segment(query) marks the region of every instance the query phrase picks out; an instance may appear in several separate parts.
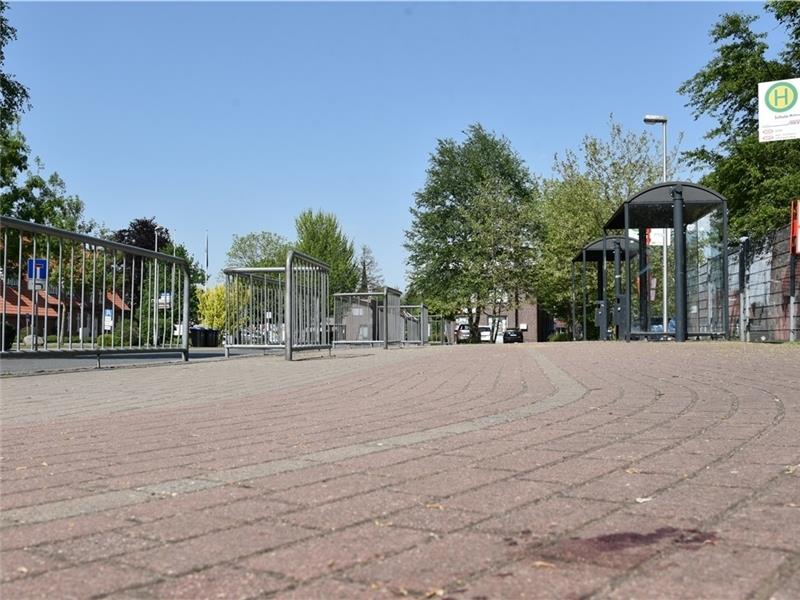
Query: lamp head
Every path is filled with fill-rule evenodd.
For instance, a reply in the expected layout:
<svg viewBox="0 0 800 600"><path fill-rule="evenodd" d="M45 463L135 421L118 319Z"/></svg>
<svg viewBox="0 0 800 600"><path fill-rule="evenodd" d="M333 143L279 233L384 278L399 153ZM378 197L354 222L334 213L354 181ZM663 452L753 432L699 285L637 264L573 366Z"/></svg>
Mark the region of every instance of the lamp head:
<svg viewBox="0 0 800 600"><path fill-rule="evenodd" d="M644 118L644 123L649 124L656 124L667 123L667 117L660 115L655 115L647 114Z"/></svg>

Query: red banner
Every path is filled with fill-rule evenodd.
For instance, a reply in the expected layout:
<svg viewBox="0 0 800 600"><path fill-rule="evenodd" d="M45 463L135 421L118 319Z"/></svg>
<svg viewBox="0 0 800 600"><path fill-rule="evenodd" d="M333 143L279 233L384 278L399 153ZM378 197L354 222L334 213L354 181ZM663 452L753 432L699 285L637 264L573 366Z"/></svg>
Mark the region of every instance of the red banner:
<svg viewBox="0 0 800 600"><path fill-rule="evenodd" d="M790 243L791 250L793 254L800 256L800 199L792 201L791 209Z"/></svg>

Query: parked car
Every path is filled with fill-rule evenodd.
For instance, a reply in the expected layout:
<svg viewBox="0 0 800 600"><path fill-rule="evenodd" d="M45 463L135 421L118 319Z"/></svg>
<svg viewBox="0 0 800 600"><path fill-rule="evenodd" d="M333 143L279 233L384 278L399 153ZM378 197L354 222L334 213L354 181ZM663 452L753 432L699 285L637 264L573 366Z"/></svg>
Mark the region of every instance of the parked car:
<svg viewBox="0 0 800 600"><path fill-rule="evenodd" d="M470 330L468 324L459 324L455 332L455 341L458 345L458 343L468 343L470 340Z"/></svg>
<svg viewBox="0 0 800 600"><path fill-rule="evenodd" d="M479 326L480 338L480 342L491 342L491 327L487 326Z"/></svg>
<svg viewBox="0 0 800 600"><path fill-rule="evenodd" d="M503 343L523 343L523 334L522 330L515 328L510 328L505 330L503 334Z"/></svg>

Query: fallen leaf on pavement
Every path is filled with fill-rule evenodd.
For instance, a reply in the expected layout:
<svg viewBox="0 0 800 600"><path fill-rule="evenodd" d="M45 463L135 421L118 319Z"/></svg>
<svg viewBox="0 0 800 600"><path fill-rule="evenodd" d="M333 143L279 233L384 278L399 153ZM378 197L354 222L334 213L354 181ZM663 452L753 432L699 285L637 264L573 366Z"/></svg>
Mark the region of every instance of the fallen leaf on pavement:
<svg viewBox="0 0 800 600"><path fill-rule="evenodd" d="M641 472L640 470L632 467L631 468L625 469L625 472L629 474L640 474Z"/></svg>
<svg viewBox="0 0 800 600"><path fill-rule="evenodd" d="M537 560L532 563L532 567L533 566L537 568L556 568L556 565L552 563L544 561Z"/></svg>
<svg viewBox="0 0 800 600"><path fill-rule="evenodd" d="M641 504L644 503L652 501L654 499L651 497L637 497L635 500L636 502Z"/></svg>
<svg viewBox="0 0 800 600"><path fill-rule="evenodd" d="M798 465L787 465L784 470L785 475L786 474L793 474L800 468L800 464L796 464Z"/></svg>
<svg viewBox="0 0 800 600"><path fill-rule="evenodd" d="M429 503L425 504L426 508L431 509L444 510L444 506L442 504L438 503Z"/></svg>
<svg viewBox="0 0 800 600"><path fill-rule="evenodd" d="M444 590L442 589L431 589L425 596L425 598L429 598L440 597L444 596Z"/></svg>

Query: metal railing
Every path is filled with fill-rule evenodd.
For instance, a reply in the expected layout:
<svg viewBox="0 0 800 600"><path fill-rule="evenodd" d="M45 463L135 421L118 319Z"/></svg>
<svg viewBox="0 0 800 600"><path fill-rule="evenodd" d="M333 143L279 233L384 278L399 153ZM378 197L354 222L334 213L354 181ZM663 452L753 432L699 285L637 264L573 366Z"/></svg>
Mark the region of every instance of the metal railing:
<svg viewBox="0 0 800 600"><path fill-rule="evenodd" d="M225 289L225 356L230 356L230 349L283 349L287 360L292 360L294 350L331 349L327 331L329 319L329 267L316 259L296 251L290 251L284 267L247 268L226 268L223 272L226 278Z"/></svg>
<svg viewBox="0 0 800 600"><path fill-rule="evenodd" d="M0 305L2 320L2 356L96 355L99 361L101 355L134 353L179 352L188 361L188 329L190 285L189 266L185 259L78 233L2 216L0 220L2 243L2 283Z"/></svg>
<svg viewBox="0 0 800 600"><path fill-rule="evenodd" d="M334 294L334 326L333 345L381 345L386 349L391 344L403 343L405 323L401 310L400 298L401 294L398 290L387 287L380 291L370 292L338 293Z"/></svg>
<svg viewBox="0 0 800 600"><path fill-rule="evenodd" d="M403 340L404 344L414 344L423 345L427 343L429 334L428 325L428 308L423 304L419 305L401 305L401 311L404 321L404 335Z"/></svg>
<svg viewBox="0 0 800 600"><path fill-rule="evenodd" d="M445 318L441 315L428 315L428 338L430 344L439 344L444 345L455 343L453 336L454 332L454 322Z"/></svg>

